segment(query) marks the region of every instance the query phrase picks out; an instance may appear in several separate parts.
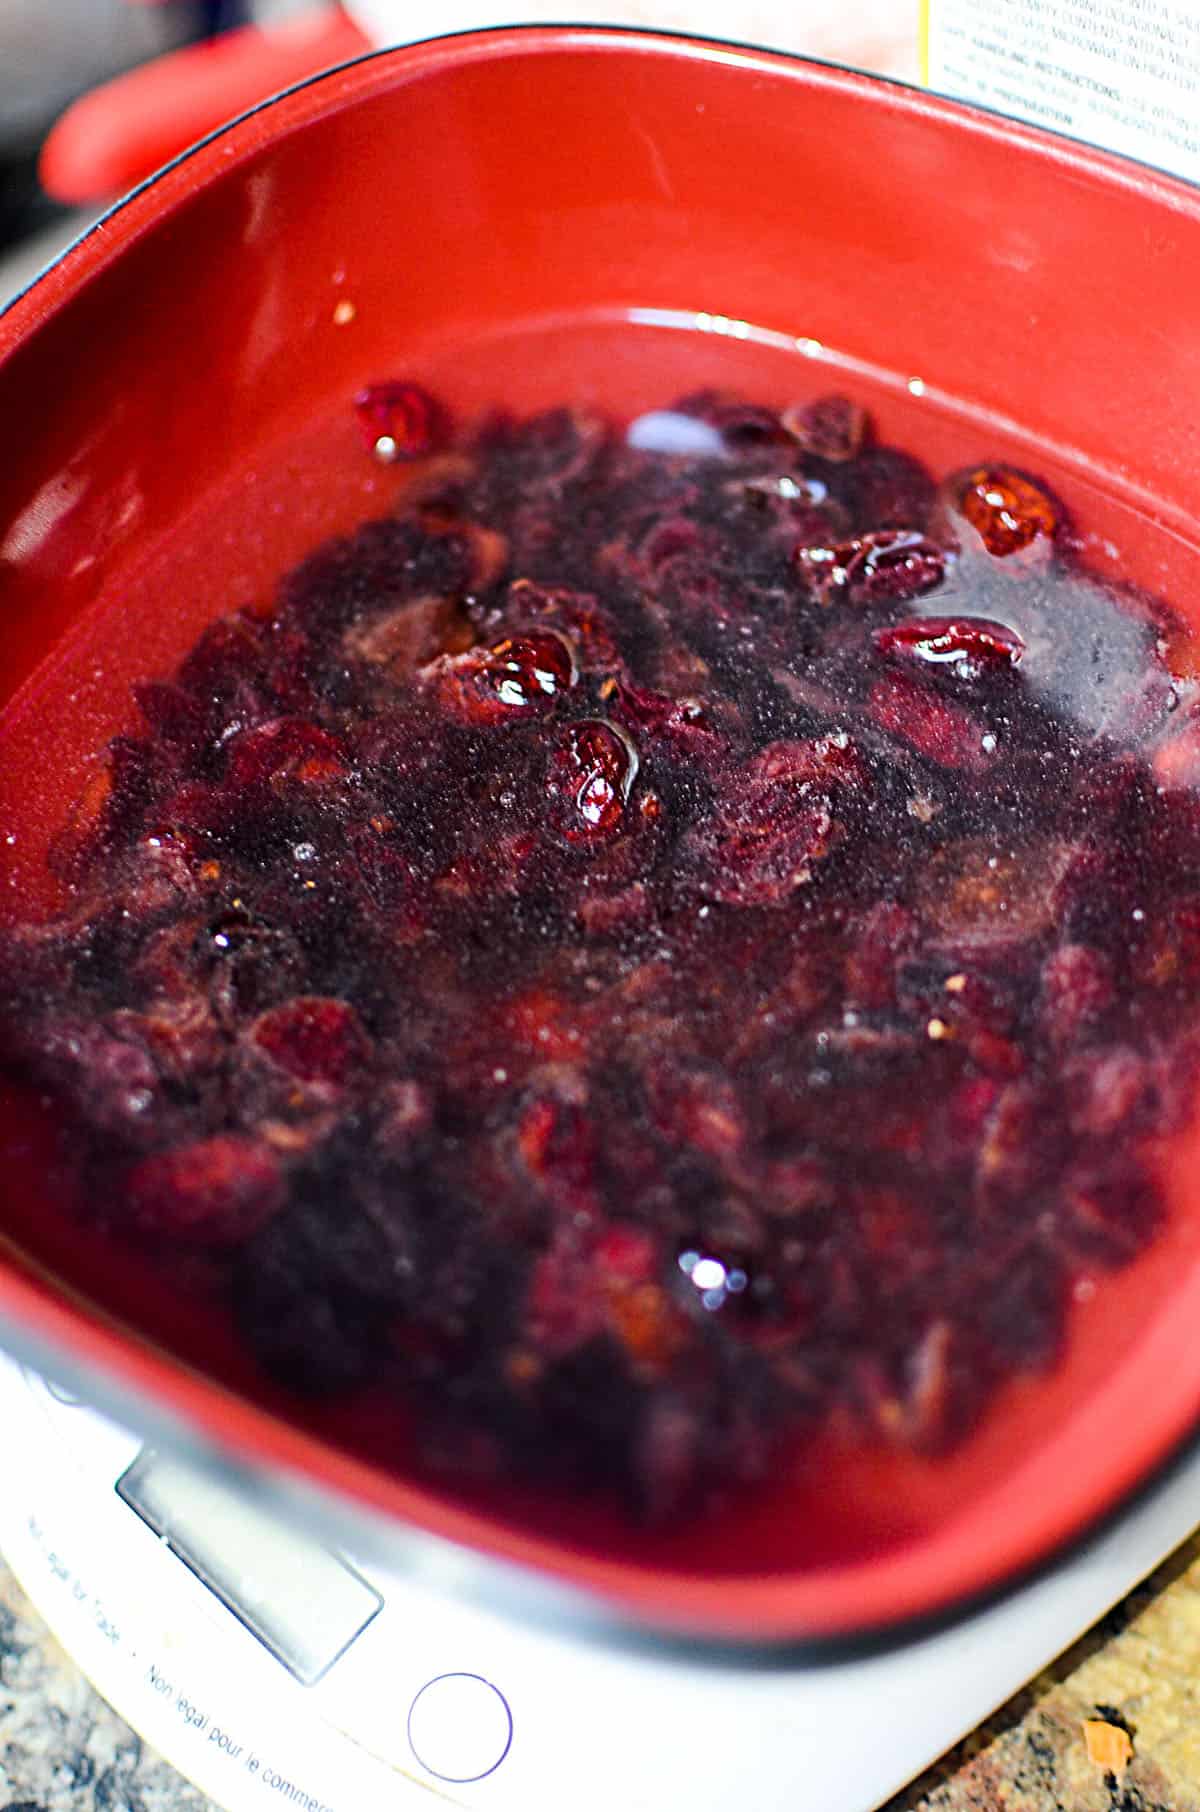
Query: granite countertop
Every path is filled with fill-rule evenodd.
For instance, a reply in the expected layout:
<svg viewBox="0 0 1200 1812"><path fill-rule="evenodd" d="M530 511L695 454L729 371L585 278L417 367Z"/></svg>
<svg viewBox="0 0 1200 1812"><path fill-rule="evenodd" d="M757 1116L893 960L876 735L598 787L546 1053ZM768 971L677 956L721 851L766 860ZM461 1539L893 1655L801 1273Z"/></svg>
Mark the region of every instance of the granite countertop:
<svg viewBox="0 0 1200 1812"><path fill-rule="evenodd" d="M1141 1586L1020 1694L882 1812L1200 1812L1200 1537L1198 1533ZM213 1803L183 1780L99 1698L44 1625L0 1560L0 1812L218 1812ZM1085 1723L1106 1723L1108 1738L1123 1747L1122 1729L1132 1738L1132 1759L1115 1769L1090 1756ZM869 1734L872 1708L863 1704L863 1729Z"/></svg>

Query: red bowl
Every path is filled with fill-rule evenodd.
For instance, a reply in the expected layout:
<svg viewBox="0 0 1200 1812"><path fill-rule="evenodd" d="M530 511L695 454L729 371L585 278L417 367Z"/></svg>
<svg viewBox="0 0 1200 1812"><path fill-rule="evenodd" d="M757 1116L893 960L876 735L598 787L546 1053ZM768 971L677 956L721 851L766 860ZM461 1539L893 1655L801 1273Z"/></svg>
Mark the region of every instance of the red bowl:
<svg viewBox="0 0 1200 1812"><path fill-rule="evenodd" d="M532 28L448 38L365 59L287 93L211 138L129 197L0 318L0 413L9 437L0 473L0 827L5 901L49 903L45 850L100 746L127 716L130 678L170 667L209 617L259 596L316 541L386 507L397 476L363 459L347 404L363 381L404 371L436 385L462 411L498 399L529 407L568 395L634 411L710 379L774 398L844 383L869 395L880 428L940 467L1015 450L1066 494L1094 558L1200 612L1194 524L1200 512L1200 198L1180 182L907 89L774 55L625 31ZM1180 1142L1168 1167L1169 1225L1155 1247L1078 1309L1062 1366L1009 1389L976 1439L947 1461L811 1451L804 1477L779 1480L756 1504L666 1541L542 1498L478 1499L418 1477L400 1451L383 1457L370 1427L301 1411L255 1376L231 1339L162 1305L148 1279L113 1266L50 1206L43 1130L15 1098L3 1110L7 1236L0 1266L0 1309L11 1335L116 1385L247 1464L560 1577L654 1623L760 1638L859 1630L934 1611L1041 1561L1142 1481L1187 1434L1200 1408L1200 1220L1193 1137Z"/></svg>

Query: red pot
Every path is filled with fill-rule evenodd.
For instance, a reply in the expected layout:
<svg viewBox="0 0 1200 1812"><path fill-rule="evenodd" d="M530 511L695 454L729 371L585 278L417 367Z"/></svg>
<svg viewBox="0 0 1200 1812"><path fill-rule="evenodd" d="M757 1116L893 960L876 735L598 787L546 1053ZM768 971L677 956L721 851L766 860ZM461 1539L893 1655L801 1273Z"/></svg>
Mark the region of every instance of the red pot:
<svg viewBox="0 0 1200 1812"><path fill-rule="evenodd" d="M361 60L288 93L213 137L128 198L0 318L0 415L9 437L0 474L0 674L9 704L0 725L3 897L27 905L50 898L44 850L89 773L89 756L124 719L130 677L168 668L208 618L258 595L318 539L384 507L397 476L364 460L346 404L364 380L403 371L436 383L463 410L497 398L528 406L568 394L633 410L715 377L767 395L828 385L814 345L836 348L844 382L869 379L878 424L938 466L1019 448L1067 493L1099 565L1111 561L1200 614L1194 525L1200 513L1200 197L1173 180L906 89L776 56L632 32L533 28L444 39ZM84 1373L260 1470L554 1574L652 1622L759 1638L862 1629L937 1610L1041 1562L1145 1479L1187 1435L1200 1407L1200 1180L1191 1138L1170 1154L1170 1224L1157 1244L1078 1311L1066 1360L1052 1376L1012 1387L975 1440L947 1462L860 1457L775 1488L753 1507L667 1543L543 1500L476 1501L371 1458L365 1433L318 1414L307 1420L253 1376L233 1345L161 1306L147 1281L119 1272L48 1204L43 1129L13 1101L3 1128L8 1196L0 1307L13 1341ZM511 329L543 324L537 358Z"/></svg>

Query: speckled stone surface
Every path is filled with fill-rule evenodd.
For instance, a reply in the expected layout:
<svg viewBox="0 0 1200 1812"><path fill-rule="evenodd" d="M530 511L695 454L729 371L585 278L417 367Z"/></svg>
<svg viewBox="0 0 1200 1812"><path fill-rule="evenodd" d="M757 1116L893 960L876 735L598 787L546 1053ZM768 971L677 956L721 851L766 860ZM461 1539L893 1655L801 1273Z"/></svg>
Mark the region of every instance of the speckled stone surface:
<svg viewBox="0 0 1200 1812"><path fill-rule="evenodd" d="M998 1714L886 1808L884 1812L1200 1812L1200 1532ZM1090 1762L1082 1724L1098 1714L1123 1725L1133 1737L1133 1759L1119 1777ZM869 1708L864 1708L864 1727L869 1729Z"/></svg>
<svg viewBox="0 0 1200 1812"><path fill-rule="evenodd" d="M5 1566L0 1561L0 1812L213 1812L212 1802L189 1786L102 1702L47 1630Z"/></svg>
<svg viewBox="0 0 1200 1812"><path fill-rule="evenodd" d="M1200 1540L1197 1535L1043 1675L883 1812L1200 1812ZM218 1812L211 1801L187 1784L98 1698L47 1630L0 1561L0 1812ZM1098 1715L1123 1725L1133 1737L1133 1758L1119 1777L1089 1760L1083 1722ZM863 1740L870 1739L871 1706L862 1705Z"/></svg>

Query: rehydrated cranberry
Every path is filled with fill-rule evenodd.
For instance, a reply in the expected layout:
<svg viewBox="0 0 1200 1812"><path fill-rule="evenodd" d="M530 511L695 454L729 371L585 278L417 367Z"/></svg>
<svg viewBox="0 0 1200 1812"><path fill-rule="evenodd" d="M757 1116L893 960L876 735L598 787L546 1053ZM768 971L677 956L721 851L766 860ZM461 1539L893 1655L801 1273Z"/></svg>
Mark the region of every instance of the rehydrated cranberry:
<svg viewBox="0 0 1200 1812"><path fill-rule="evenodd" d="M794 551L794 562L815 600L826 606L842 599L859 604L906 601L935 589L945 577L946 559L942 550L920 533L902 528L870 533L836 545L798 545Z"/></svg>
<svg viewBox="0 0 1200 1812"><path fill-rule="evenodd" d="M538 490L555 498L564 488L588 478L610 439L609 424L597 413L579 408L555 407L519 422L502 413L487 421L477 440L481 451L491 455L497 469L502 468L524 494Z"/></svg>
<svg viewBox="0 0 1200 1812"><path fill-rule="evenodd" d="M541 1061L573 1060L579 1058L582 1039L575 1014L570 1004L559 995L543 987L533 987L516 995L502 1008L501 1029L505 1041L511 1043L517 1053L531 1054Z"/></svg>
<svg viewBox="0 0 1200 1812"><path fill-rule="evenodd" d="M487 648L441 659L425 669L444 705L468 723L498 723L516 715L546 708L576 683L577 669L573 652L565 638L551 630L502 638Z"/></svg>
<svg viewBox="0 0 1200 1812"><path fill-rule="evenodd" d="M829 518L824 512L840 508L830 497L828 487L820 478L790 470L742 475L728 481L721 487L725 495L751 504L762 511L776 505L781 518L795 523L811 518L829 526Z"/></svg>
<svg viewBox="0 0 1200 1812"><path fill-rule="evenodd" d="M250 1028L249 1040L283 1070L303 1081L341 1086L352 1080L370 1056L370 1043L353 1008L342 1000L307 995L287 1001L261 1015Z"/></svg>
<svg viewBox="0 0 1200 1812"><path fill-rule="evenodd" d="M980 467L969 473L958 488L958 507L962 516L976 532L988 553L998 558L1008 557L1027 548L1040 539L1051 542L1057 531L1057 515L1053 505L1045 493L1021 474L1002 467Z"/></svg>
<svg viewBox="0 0 1200 1812"><path fill-rule="evenodd" d="M653 1068L645 1081L650 1117L655 1128L673 1147L690 1147L719 1162L733 1157L743 1146L747 1137L748 1117L731 1080L712 1066L695 1064L685 1067L673 1065Z"/></svg>
<svg viewBox="0 0 1200 1812"><path fill-rule="evenodd" d="M348 656L384 670L394 680L433 660L438 654L462 652L476 640L474 631L456 599L431 594L407 601L364 622L354 624L345 635L342 642Z"/></svg>
<svg viewBox="0 0 1200 1812"><path fill-rule="evenodd" d="M241 1244L279 1210L284 1196L284 1178L277 1158L256 1139L230 1134L221 1134L145 1157L129 1172L125 1185L125 1204L131 1223L141 1234L180 1243L219 1246Z"/></svg>
<svg viewBox="0 0 1200 1812"><path fill-rule="evenodd" d="M1194 706L1185 714L1181 712L1155 751L1153 757L1153 770L1156 782L1167 791L1194 794L1200 793L1200 713Z"/></svg>
<svg viewBox="0 0 1200 1812"><path fill-rule="evenodd" d="M845 986L848 1000L864 1008L883 1009L895 1003L897 961L917 935L917 924L912 911L896 902L884 900L872 907L850 941L845 962Z"/></svg>
<svg viewBox="0 0 1200 1812"><path fill-rule="evenodd" d="M383 463L415 459L433 451L442 436L442 413L440 407L424 389L410 382L391 380L371 384L358 393L354 406L360 430L367 449Z"/></svg>
<svg viewBox="0 0 1200 1812"><path fill-rule="evenodd" d="M588 1110L587 1085L580 1073L564 1066L540 1075L522 1108L516 1130L517 1149L528 1177L543 1191L558 1212L587 1216L595 1208L596 1132Z"/></svg>
<svg viewBox="0 0 1200 1812"><path fill-rule="evenodd" d="M415 1079L407 1078L383 1084L373 1102L378 1116L375 1131L375 1142L391 1161L410 1160L433 1128L434 1106L430 1089Z"/></svg>
<svg viewBox="0 0 1200 1812"><path fill-rule="evenodd" d="M869 715L876 724L943 768L979 773L988 767L995 752L996 740L979 721L958 706L927 690L906 675L894 673L878 680L871 689L868 705Z"/></svg>
<svg viewBox="0 0 1200 1812"><path fill-rule="evenodd" d="M303 720L275 719L239 733L229 743L226 783L234 791L256 787L268 787L277 791L291 785L310 787L339 777L346 771L340 741L317 725Z"/></svg>
<svg viewBox="0 0 1200 1812"><path fill-rule="evenodd" d="M793 406L783 412L782 424L804 452L832 463L843 464L853 459L861 451L867 428L866 412L860 405L841 395L831 395Z"/></svg>
<svg viewBox="0 0 1200 1812"><path fill-rule="evenodd" d="M504 613L521 632L533 628L554 630L567 641L581 671L587 673L617 673L624 665L617 644L612 614L591 593L581 593L562 586L542 586L527 578L520 578L511 583L506 594Z"/></svg>
<svg viewBox="0 0 1200 1812"><path fill-rule="evenodd" d="M934 483L925 467L913 456L893 447L868 447L839 474L840 486L859 531L901 528L928 532L935 509L937 494Z"/></svg>
<svg viewBox="0 0 1200 1812"><path fill-rule="evenodd" d="M931 1455L940 1453L962 1436L978 1409L980 1389L979 1359L960 1329L940 1315L928 1323L888 1376L882 1367L865 1364L858 1369L857 1380L868 1418L877 1431L893 1444Z"/></svg>
<svg viewBox="0 0 1200 1812"><path fill-rule="evenodd" d="M944 552L926 537L913 531L897 529L870 533L859 537L856 551L845 567L845 585L851 600L857 602L905 601L935 589L944 579L946 562Z"/></svg>
<svg viewBox="0 0 1200 1812"><path fill-rule="evenodd" d="M576 906L577 921L585 936L592 939L621 939L633 936L647 929L653 922L655 914L654 897L644 882L635 881L610 893L599 893L589 887L582 892Z"/></svg>
<svg viewBox="0 0 1200 1812"><path fill-rule="evenodd" d="M466 597L477 598L495 586L509 568L511 556L511 545L509 537L476 521L448 512L425 507L420 512L419 520L424 534L458 555L461 574L457 589Z"/></svg>
<svg viewBox="0 0 1200 1812"><path fill-rule="evenodd" d="M673 405L674 412L694 417L717 428L728 448L735 450L751 449L784 443L790 438L776 410L753 403L730 393L709 389L690 394Z"/></svg>
<svg viewBox="0 0 1200 1812"><path fill-rule="evenodd" d="M218 1019L228 1027L263 1010L270 999L296 981L302 963L294 936L239 905L228 906L202 925L192 938L194 954Z"/></svg>
<svg viewBox="0 0 1200 1812"><path fill-rule="evenodd" d="M1164 1206L1159 1189L1144 1171L1116 1165L1107 1170L1085 1162L1065 1183L1058 1219L1060 1235L1071 1251L1096 1264L1115 1267L1128 1262L1147 1246L1162 1222Z"/></svg>
<svg viewBox="0 0 1200 1812"><path fill-rule="evenodd" d="M1059 1046L1074 1044L1086 1030L1102 1019L1114 999L1113 964L1103 952L1083 945L1067 943L1059 946L1047 959L1042 969L1042 1010L1048 1036Z"/></svg>
<svg viewBox="0 0 1200 1812"><path fill-rule="evenodd" d="M1047 837L1006 844L998 840L966 838L939 851L921 870L917 887L917 905L926 921L949 946L978 951L989 946L1002 950L1014 940L1037 938L1057 923L1059 888L1076 852L1074 844Z"/></svg>
<svg viewBox="0 0 1200 1812"><path fill-rule="evenodd" d="M236 695L239 688L259 677L264 663L262 627L243 612L210 623L179 667L175 682L185 691L207 699L226 700Z"/></svg>
<svg viewBox="0 0 1200 1812"><path fill-rule="evenodd" d="M1146 946L1139 954L1137 965L1138 977L1156 988L1190 988L1200 981L1200 897L1188 896L1164 913L1156 914Z"/></svg>
<svg viewBox="0 0 1200 1812"><path fill-rule="evenodd" d="M206 997L198 992L152 1001L145 1012L136 1013L126 1009L111 1016L110 1025L120 1038L133 1040L148 1052L161 1076L178 1085L194 1083L202 1073L214 1070L223 1058L225 1047L218 1025Z"/></svg>
<svg viewBox="0 0 1200 1812"><path fill-rule="evenodd" d="M536 1353L552 1359L580 1348L602 1331L604 1320L603 1296L594 1279L589 1276L590 1245L575 1228L561 1227L548 1248L535 1263L530 1277L524 1317L528 1340Z"/></svg>
<svg viewBox="0 0 1200 1812"><path fill-rule="evenodd" d="M678 515L655 521L638 545L637 558L640 568L652 579L658 576L667 565L682 555L702 554L711 546L712 538L702 525L690 517Z"/></svg>
<svg viewBox="0 0 1200 1812"><path fill-rule="evenodd" d="M800 541L793 550L793 561L810 594L818 604L826 607L846 595L848 587L848 568L859 552L858 541L832 543L823 538L815 542Z"/></svg>
<svg viewBox="0 0 1200 1812"><path fill-rule="evenodd" d="M653 598L658 611L668 620L690 622L694 631L718 622L747 621L744 606L730 587L728 578L714 569L711 557L704 553L682 551L663 560L646 584L647 594Z"/></svg>
<svg viewBox="0 0 1200 1812"><path fill-rule="evenodd" d="M612 710L634 730L649 740L659 741L678 756L692 759L705 766L713 765L728 745L728 739L705 700L693 697L674 697L652 688L621 680L601 694Z"/></svg>
<svg viewBox="0 0 1200 1812"><path fill-rule="evenodd" d="M1156 1080L1151 1066L1144 1057L1126 1044L1089 1051L1086 1061L1077 1060L1066 1069L1065 1080L1072 1122L1078 1132L1093 1137L1102 1137L1121 1132L1128 1136L1139 1129L1136 1122L1144 1109L1153 1104Z"/></svg>
<svg viewBox="0 0 1200 1812"><path fill-rule="evenodd" d="M198 750L204 729L205 714L200 701L182 687L170 683L149 681L134 687L135 700L149 729L164 741L186 746L189 751Z"/></svg>
<svg viewBox="0 0 1200 1812"><path fill-rule="evenodd" d="M958 617L929 617L874 630L873 639L880 652L912 660L934 667L951 667L962 677L974 678L986 672L1013 668L1020 662L1025 646L1021 637L1006 626L991 619Z"/></svg>
<svg viewBox="0 0 1200 1812"><path fill-rule="evenodd" d="M610 835L619 827L638 769L638 753L627 735L605 719L575 720L562 731L552 756L548 779L551 793L558 805L558 823L562 835L571 843L587 843Z"/></svg>
<svg viewBox="0 0 1200 1812"><path fill-rule="evenodd" d="M657 1241L647 1229L632 1224L616 1222L609 1225L596 1241L594 1247L595 1261L606 1280L616 1285L636 1285L652 1281L662 1267Z"/></svg>
<svg viewBox="0 0 1200 1812"><path fill-rule="evenodd" d="M711 814L688 833L681 848L702 894L724 903L741 907L778 904L811 878L814 866L825 856L839 834L831 808L831 793L852 777L857 782L866 772L852 752L829 739L813 744L780 742L767 747L726 783Z"/></svg>
<svg viewBox="0 0 1200 1812"><path fill-rule="evenodd" d="M144 1042L95 1020L52 1017L38 1024L33 1039L20 1040L30 1050L40 1080L68 1093L87 1124L121 1146L142 1147L160 1137L164 1101L160 1071Z"/></svg>
<svg viewBox="0 0 1200 1812"><path fill-rule="evenodd" d="M616 1223L594 1236L582 1237L577 1231L560 1230L533 1271L528 1300L528 1325L534 1354L553 1360L582 1347L604 1332L638 1369L653 1374L667 1367L687 1338L680 1308L655 1279L662 1266L655 1242L641 1230Z"/></svg>
<svg viewBox="0 0 1200 1812"><path fill-rule="evenodd" d="M78 882L138 827L155 791L155 758L147 742L119 736L110 743L104 764L93 771L71 808L67 823L54 840L50 858L51 869L68 881Z"/></svg>

